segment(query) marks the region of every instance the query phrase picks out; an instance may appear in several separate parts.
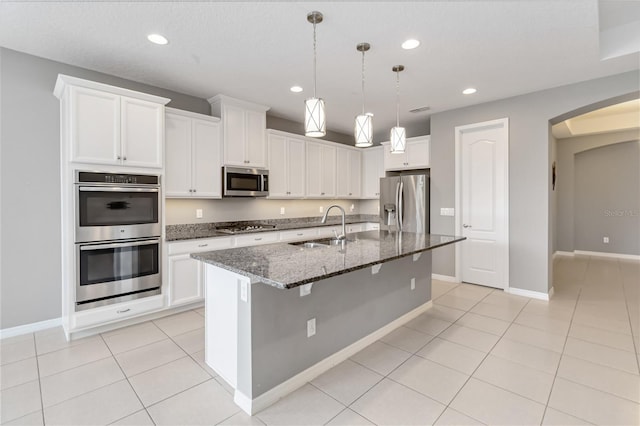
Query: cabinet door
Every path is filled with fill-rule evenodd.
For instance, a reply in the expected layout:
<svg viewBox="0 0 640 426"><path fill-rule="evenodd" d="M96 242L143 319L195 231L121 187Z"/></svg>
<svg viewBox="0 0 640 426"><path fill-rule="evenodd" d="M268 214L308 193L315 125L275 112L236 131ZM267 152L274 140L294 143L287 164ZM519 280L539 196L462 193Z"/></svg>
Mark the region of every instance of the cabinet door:
<svg viewBox="0 0 640 426"><path fill-rule="evenodd" d="M169 256L168 268L169 280L168 302L169 306L174 306L203 300L203 290L202 267L199 261L191 258L189 253L179 255Z"/></svg>
<svg viewBox="0 0 640 426"><path fill-rule="evenodd" d="M215 198L221 198L222 190L222 160L220 131L220 127L218 123L203 120L193 119L192 124L192 137L193 191L192 196L198 197Z"/></svg>
<svg viewBox="0 0 640 426"><path fill-rule="evenodd" d="M306 176L307 180L306 185L307 190L306 192L308 197L320 197L322 192L323 163L322 158L322 145L315 143L309 141L306 145Z"/></svg>
<svg viewBox="0 0 640 426"><path fill-rule="evenodd" d="M425 138L421 138L417 140L407 142L406 152L407 154L407 160L409 168L426 168L430 167L429 154L429 137Z"/></svg>
<svg viewBox="0 0 640 426"><path fill-rule="evenodd" d="M166 158L165 181L165 193L167 197L187 197L191 195L192 185L192 155L191 151L192 127L191 119L175 114L167 113L165 119L165 140Z"/></svg>
<svg viewBox="0 0 640 426"><path fill-rule="evenodd" d="M120 97L109 93L73 86L70 90L70 119L69 124L72 147L71 160L75 162L102 164L119 164L121 155L120 148Z"/></svg>
<svg viewBox="0 0 640 426"><path fill-rule="evenodd" d="M384 170L383 147L367 148L362 153L362 186L363 190L362 197L372 199L379 198L380 186L379 181L380 177L384 177Z"/></svg>
<svg viewBox="0 0 640 426"><path fill-rule="evenodd" d="M408 167L406 150L404 153L391 153L390 149L390 145L384 145L384 164L385 170L400 170Z"/></svg>
<svg viewBox="0 0 640 426"><path fill-rule="evenodd" d="M305 141L300 139L288 139L288 147L287 151L288 155L287 161L288 165L288 179L289 197L300 198L305 196L306 169L305 146Z"/></svg>
<svg viewBox="0 0 640 426"><path fill-rule="evenodd" d="M351 198L360 198L362 190L361 189L361 181L362 155L360 151L350 150L349 153L349 189L348 196Z"/></svg>
<svg viewBox="0 0 640 426"><path fill-rule="evenodd" d="M123 165L129 166L163 168L164 120L164 106L156 103L125 97L121 97L121 141Z"/></svg>
<svg viewBox="0 0 640 426"><path fill-rule="evenodd" d="M268 138L269 168L269 198L285 198L289 196L288 179L287 154L287 145L286 138L280 135L270 134Z"/></svg>
<svg viewBox="0 0 640 426"><path fill-rule="evenodd" d="M336 150L336 197L343 198L349 197L350 187L350 182L349 182L351 174L349 169L350 163L350 150L343 148L337 147Z"/></svg>
<svg viewBox="0 0 640 426"><path fill-rule="evenodd" d="M245 111L245 124L246 132L245 159L250 167L256 167L265 168L267 163L266 158L265 127L266 129L266 117L264 112Z"/></svg>
<svg viewBox="0 0 640 426"><path fill-rule="evenodd" d="M322 160L321 179L321 189L320 196L329 198L335 197L336 191L336 147L321 145L321 156Z"/></svg>
<svg viewBox="0 0 640 426"><path fill-rule="evenodd" d="M222 113L223 119L223 125L224 165L231 165L246 166L245 157L245 142L246 138L245 127L245 111L240 108L228 105L225 105Z"/></svg>

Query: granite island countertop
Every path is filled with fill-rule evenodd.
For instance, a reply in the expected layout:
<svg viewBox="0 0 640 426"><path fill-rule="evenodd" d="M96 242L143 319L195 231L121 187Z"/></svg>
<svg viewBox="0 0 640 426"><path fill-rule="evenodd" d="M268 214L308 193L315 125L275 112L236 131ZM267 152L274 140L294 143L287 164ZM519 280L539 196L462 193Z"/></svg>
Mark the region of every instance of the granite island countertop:
<svg viewBox="0 0 640 426"><path fill-rule="evenodd" d="M326 223L321 223L321 217L311 217L280 219L255 220L249 221L223 222L217 222L197 224L189 224L167 225L165 240L168 242L195 239L220 237L234 235L239 235L245 233L270 232L286 230L325 226L333 226L342 224L340 215L329 216ZM275 227L236 233L232 234L221 232L217 229L224 226L233 226L243 224L255 224L274 225ZM378 223L379 217L375 215L356 214L358 215L347 215L344 223L348 224L374 222Z"/></svg>
<svg viewBox="0 0 640 426"><path fill-rule="evenodd" d="M464 240L466 237L420 233L379 231L375 230L349 234L349 240L344 249L340 246L329 246L309 248L289 243L281 243L228 249L190 254L192 258L248 277L255 282L261 282L282 289L288 289L389 261Z"/></svg>

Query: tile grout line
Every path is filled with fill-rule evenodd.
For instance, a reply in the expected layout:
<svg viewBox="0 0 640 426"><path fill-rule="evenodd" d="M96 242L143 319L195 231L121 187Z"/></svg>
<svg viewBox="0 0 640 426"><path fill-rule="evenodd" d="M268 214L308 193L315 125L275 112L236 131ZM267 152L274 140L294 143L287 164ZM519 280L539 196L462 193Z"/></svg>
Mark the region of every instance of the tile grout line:
<svg viewBox="0 0 640 426"><path fill-rule="evenodd" d="M562 349L561 356L556 369L544 409L543 416L540 422L544 421L555 385L558 374L559 369L563 359L566 346L573 321L578 305L582 291L582 286L585 280L587 270L590 262L590 257L587 262L587 266L585 268L574 306L573 312L570 321L569 328L566 335ZM564 413L564 411L551 407L553 409ZM570 415L577 418L571 414L567 413L564 414ZM587 420L581 419L579 419L585 421Z"/></svg>
<svg viewBox="0 0 640 426"><path fill-rule="evenodd" d="M40 399L41 413L42 424L46 426L45 417L44 404L42 392L42 384L40 374L40 370L38 354L37 347L37 341L34 333L32 333L33 342L35 355L37 375L38 379L38 383Z"/></svg>
<svg viewBox="0 0 640 426"><path fill-rule="evenodd" d="M530 300L527 300L525 304L521 307L518 313L510 323L510 326L505 329L504 333L500 337L489 350L486 354L478 364L455 394L447 404L445 409L438 417L434 423L438 423L437 422L445 411L450 408L456 411L460 412L466 416L471 418L484 424L484 422L477 419L468 414L456 409L451 407L451 403L455 400L462 390L468 384L472 377L479 381L473 376L480 367L491 353L491 352L495 347L502 339L519 314L521 313ZM471 309L488 297L494 292L490 292L475 305ZM501 387L491 384L491 386L495 386L502 390ZM515 394L515 393L505 389L504 390Z"/></svg>
<svg viewBox="0 0 640 426"><path fill-rule="evenodd" d="M635 352L636 364L638 368L638 372L640 375L640 357L638 356L640 348L637 347L635 339L633 335L634 330L633 328L633 324L631 320L631 315L629 309L629 302L627 292L625 288L624 282L624 278L622 276L620 265L620 260L616 258L616 262L620 275L620 280L622 284L622 292L624 296L627 315L629 321L629 325L631 330L631 338L633 347Z"/></svg>
<svg viewBox="0 0 640 426"><path fill-rule="evenodd" d="M136 397L143 409L144 409L154 425L156 424L142 401L130 381L129 378L125 372L109 346L105 340L103 335L99 334L103 342L109 351L111 356L118 366L128 384L136 396ZM114 421L117 421L125 418L131 415L136 413L142 410L139 410L132 413L130 413L120 419Z"/></svg>

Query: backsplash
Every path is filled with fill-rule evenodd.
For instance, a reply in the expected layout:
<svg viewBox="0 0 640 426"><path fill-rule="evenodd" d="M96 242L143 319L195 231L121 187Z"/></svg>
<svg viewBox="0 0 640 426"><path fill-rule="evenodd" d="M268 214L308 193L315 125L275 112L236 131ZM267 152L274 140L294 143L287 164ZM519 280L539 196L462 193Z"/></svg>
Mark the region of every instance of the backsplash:
<svg viewBox="0 0 640 426"><path fill-rule="evenodd" d="M224 222L312 217L320 217L324 214L318 209L322 206L324 212L331 204L337 204L344 208L348 215L364 213L369 214L377 214L377 200L272 200L261 198L229 198L220 200L188 199L166 199L166 225L185 224L201 224L213 222ZM376 205L372 208L367 206L367 212L361 212L359 207L363 204L368 205ZM196 209L202 209L203 218L196 218ZM338 209L330 212L331 216L338 214ZM285 209L285 215L280 214L281 208ZM353 204L354 209L350 210Z"/></svg>

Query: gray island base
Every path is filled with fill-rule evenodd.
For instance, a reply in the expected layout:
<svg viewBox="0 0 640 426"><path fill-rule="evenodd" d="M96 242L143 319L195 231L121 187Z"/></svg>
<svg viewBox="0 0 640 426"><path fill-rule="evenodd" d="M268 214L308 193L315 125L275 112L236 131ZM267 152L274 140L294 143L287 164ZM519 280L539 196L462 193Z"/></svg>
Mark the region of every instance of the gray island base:
<svg viewBox="0 0 640 426"><path fill-rule="evenodd" d="M192 258L205 262L205 357L207 364L235 389L234 402L249 414L255 414L425 311L431 306L431 249L461 241L462 237L381 231L368 231L349 235L346 246L322 246L313 248L284 243L192 254Z"/></svg>

